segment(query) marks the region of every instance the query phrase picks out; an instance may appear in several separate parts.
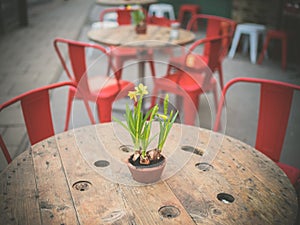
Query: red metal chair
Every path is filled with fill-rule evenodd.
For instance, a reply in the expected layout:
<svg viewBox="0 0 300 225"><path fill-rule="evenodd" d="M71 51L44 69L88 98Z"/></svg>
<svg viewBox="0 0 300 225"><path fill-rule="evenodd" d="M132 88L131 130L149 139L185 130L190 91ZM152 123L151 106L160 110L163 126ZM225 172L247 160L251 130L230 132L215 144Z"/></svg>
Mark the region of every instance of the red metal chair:
<svg viewBox="0 0 300 225"><path fill-rule="evenodd" d="M190 13L191 17L192 17L200 13L201 8L200 5L196 4L182 4L179 9L178 21L179 21L182 25L184 21L184 17L185 13ZM194 31L198 31L198 24L196 23L193 24L193 29Z"/></svg>
<svg viewBox="0 0 300 225"><path fill-rule="evenodd" d="M256 138L255 148L263 153L277 163L287 175L294 186L298 180L300 182L300 169L279 162L289 117L294 91L300 91L300 86L277 81L261 79L249 78L239 77L241 78L236 78L228 82L223 89L219 104L215 123L214 127L214 131L218 131L220 128L220 121L226 94L232 86L238 83L252 83L260 85L260 101L258 123Z"/></svg>
<svg viewBox="0 0 300 225"><path fill-rule="evenodd" d="M280 30L273 30L271 29L267 31L267 33L266 38L263 45L263 49L262 52L261 52L258 60L258 64L262 64L262 62L266 53L270 40L275 39L280 40L282 45L282 54L281 58L282 62L282 69L285 70L287 65L287 61L286 63L287 57L287 43L288 35L286 31Z"/></svg>
<svg viewBox="0 0 300 225"><path fill-rule="evenodd" d="M193 45L189 48L189 52L184 57L184 64L177 67L175 72L171 74L171 71L161 78L153 78L154 82L153 95L151 105L154 106L157 97L160 91L170 92L183 97L184 121L185 124L193 125L194 124L199 102L199 97L202 93L213 92L215 103L216 108L218 104L217 87L217 82L213 77L210 68L215 67L218 62L219 57L222 52L222 42L225 37L218 36L216 37L211 37L199 40L193 43ZM207 56L206 61L204 61L198 55L193 53L194 48L200 45L204 45L209 43L212 52L214 53ZM198 68L196 73L189 70L191 68Z"/></svg>
<svg viewBox="0 0 300 225"><path fill-rule="evenodd" d="M53 125L49 95L49 90L56 89L62 87L72 87L73 90L76 90L76 83L69 81L52 84L39 88L29 91L13 98L7 101L0 105L0 112L4 109L8 107L17 102L20 102L21 107L25 124L30 142L32 145L38 142L55 134L54 130ZM11 161L11 157L3 140L0 135L0 145L3 152L8 163L12 162ZM89 113L92 117L92 112L87 103L86 104Z"/></svg>
<svg viewBox="0 0 300 225"><path fill-rule="evenodd" d="M226 35L229 37L222 40L222 45L223 51L220 56L217 64L210 68L212 72L218 71L219 77L220 87L223 88L223 76L222 63L227 54L229 46L231 42L236 26L236 22L230 19L217 16L201 14L197 14L192 17L187 25L187 29L190 31L194 23L199 22L202 24L206 21L206 37L211 37L221 35ZM174 67L179 67L184 64L185 54L170 58L169 65L167 74ZM198 54L198 57L201 57L203 61L207 61L210 54L214 54L209 47L211 45L208 43L204 45L204 50L202 55ZM195 72L200 68L190 68L190 70Z"/></svg>
<svg viewBox="0 0 300 225"><path fill-rule="evenodd" d="M115 64L117 71L119 77L121 77L125 61L133 59L137 59L137 55L138 55L136 48L118 47L111 46L112 50L111 54L112 60L115 60ZM106 14L114 12L117 13L117 21L119 25L129 25L132 23L131 14L133 11L140 10L138 9L130 8L132 9L124 8L108 8L101 11L100 15L100 19L101 23L103 21ZM155 76L155 68L153 60L153 52L152 50L148 50L146 55L143 56L143 60L144 60L149 63L152 75ZM146 9L142 8L143 12L146 17L146 22L149 23L148 15ZM108 73L110 70L110 68L108 68Z"/></svg>
<svg viewBox="0 0 300 225"><path fill-rule="evenodd" d="M76 41L59 38L54 39L54 46L63 67L69 79L77 84L77 89L81 92L77 92L74 88L69 88L69 99L65 129L67 129L69 124L71 104L74 97L78 99L84 99L97 103L98 117L101 123L111 121L112 105L114 101L120 98L126 97L128 91L134 89L134 84L128 81L123 80L114 73L113 77L107 74L90 77L88 77L87 65L85 52L86 48L92 48L101 52L103 56L106 56L108 64L111 64L109 50L100 45L91 44L83 42ZM66 47L71 65L68 67L65 59L62 53L63 49L63 45ZM111 66L115 72L115 70L112 64ZM104 62L106 58L102 58Z"/></svg>

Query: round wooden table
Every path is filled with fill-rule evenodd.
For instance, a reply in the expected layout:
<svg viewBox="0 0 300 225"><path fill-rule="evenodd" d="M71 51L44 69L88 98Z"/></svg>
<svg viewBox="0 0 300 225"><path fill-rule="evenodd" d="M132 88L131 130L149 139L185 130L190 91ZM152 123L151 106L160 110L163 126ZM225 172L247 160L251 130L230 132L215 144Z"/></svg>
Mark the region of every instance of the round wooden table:
<svg viewBox="0 0 300 225"><path fill-rule="evenodd" d="M131 47L137 49L137 56L139 60L138 65L139 77L142 83L144 83L145 69L145 61L143 60L149 49L158 48L165 48L174 47L180 45L184 45L192 42L195 38L195 34L189 30L179 29L179 35L177 39L170 39L171 28L169 27L154 25L147 25L147 30L146 34L136 34L134 25L121 25L121 26L110 28L97 29L93 29L88 32L88 38L93 41L102 44L112 46Z"/></svg>
<svg viewBox="0 0 300 225"><path fill-rule="evenodd" d="M115 6L124 5L131 5L136 4L145 5L155 3L158 1L156 0L96 0L97 5L98 4L105 5Z"/></svg>
<svg viewBox="0 0 300 225"><path fill-rule="evenodd" d="M36 144L29 150L18 156L1 174L0 191L0 216L2 224L85 224L89 225L98 224L236 224L291 224L295 221L297 210L297 198L294 189L286 175L268 158L253 148L238 140L200 128L178 124L174 125L169 136L163 153L167 158L167 164L161 181L150 185L141 185L133 180L124 162L131 153L125 152L124 145L130 144L130 138L121 126L115 123L108 123L84 127L56 135Z"/></svg>

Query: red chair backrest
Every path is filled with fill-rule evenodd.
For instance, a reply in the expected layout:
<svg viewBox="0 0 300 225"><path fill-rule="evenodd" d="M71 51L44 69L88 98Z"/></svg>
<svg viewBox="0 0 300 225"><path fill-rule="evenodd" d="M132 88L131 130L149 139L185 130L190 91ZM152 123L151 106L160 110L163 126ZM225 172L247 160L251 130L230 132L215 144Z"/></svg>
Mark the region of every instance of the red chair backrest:
<svg viewBox="0 0 300 225"><path fill-rule="evenodd" d="M77 41L60 38L56 38L54 41L54 47L57 54L67 75L71 81L76 82L78 86L77 86L81 91L81 92L86 94L90 93L88 82L86 58L86 48L93 48L101 51L106 56L108 61L111 65L111 67L115 72L115 69L111 63L111 61L109 58L109 53L106 48L100 45ZM65 57L63 55L63 50L59 47L64 44L67 45L68 52L68 56L71 64L71 68L68 68Z"/></svg>
<svg viewBox="0 0 300 225"><path fill-rule="evenodd" d="M251 83L256 83L260 85L260 99L258 123L255 148L261 151L275 162L279 162L280 157L288 123L293 95L294 91L300 91L300 86L282 82L264 79L246 78L240 77L232 80L227 83L224 88L220 100L214 128L215 131L218 131L220 126L220 120L223 106L226 94L229 88L234 84L242 82Z"/></svg>
<svg viewBox="0 0 300 225"><path fill-rule="evenodd" d="M230 39L223 40L223 46L224 48L223 57L227 55L227 52L233 36L234 34L237 23L234 20L218 16L202 14L199 14L192 16L187 26L187 30L191 30L193 25L195 22L199 22L204 23L202 22L206 21L206 37L209 37L221 35L228 35ZM208 55L210 50L208 45L205 45L204 55Z"/></svg>
<svg viewBox="0 0 300 225"><path fill-rule="evenodd" d="M20 102L21 107L25 124L30 142L32 145L44 139L54 135L54 131L50 105L49 90L64 86L71 86L76 89L76 83L68 81L53 84L32 90L15 97L7 101L0 105L0 111L9 106L17 102ZM7 149L1 137L0 144L4 154L8 154Z"/></svg>

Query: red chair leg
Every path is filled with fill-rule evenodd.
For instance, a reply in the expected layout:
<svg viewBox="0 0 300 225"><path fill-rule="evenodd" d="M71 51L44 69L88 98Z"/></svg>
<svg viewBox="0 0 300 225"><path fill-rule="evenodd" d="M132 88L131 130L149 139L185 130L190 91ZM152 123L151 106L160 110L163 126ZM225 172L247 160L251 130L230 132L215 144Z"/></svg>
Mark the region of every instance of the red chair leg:
<svg viewBox="0 0 300 225"><path fill-rule="evenodd" d="M120 58L122 57L116 57L116 71L117 69L116 76L117 78L121 78L122 74L124 61Z"/></svg>
<svg viewBox="0 0 300 225"><path fill-rule="evenodd" d="M151 103L151 108L155 106L154 105L156 104L156 101L158 93L158 90L155 86L152 92Z"/></svg>
<svg viewBox="0 0 300 225"><path fill-rule="evenodd" d="M113 99L106 99L104 100L98 100L97 104L98 116L100 123L111 122L111 118L112 110Z"/></svg>
<svg viewBox="0 0 300 225"><path fill-rule="evenodd" d="M189 94L191 95L184 96L183 103L184 116L184 120L185 124L190 125L195 125L195 119L197 114L199 103L199 96L197 95Z"/></svg>
<svg viewBox="0 0 300 225"><path fill-rule="evenodd" d="M167 68L166 74L170 74L172 68L173 67L169 64Z"/></svg>
<svg viewBox="0 0 300 225"><path fill-rule="evenodd" d="M267 49L269 44L270 38L271 37L267 36L263 46L263 48L262 52L261 52L257 63L260 64L262 64L262 62L266 53Z"/></svg>
<svg viewBox="0 0 300 225"><path fill-rule="evenodd" d="M90 107L89 102L87 100L83 99L84 103L85 106L88 113L88 115L92 124L95 124L96 123L93 116L92 111Z"/></svg>
<svg viewBox="0 0 300 225"><path fill-rule="evenodd" d="M74 98L76 93L74 89L72 87L69 89L68 98L67 108L66 115L66 119L64 131L67 131L69 127L69 124L71 113L73 101ZM83 98L84 104L88 113L89 118L92 124L95 124L95 121L91 110L89 105L88 101Z"/></svg>
<svg viewBox="0 0 300 225"><path fill-rule="evenodd" d="M218 97L216 85L213 89L214 101L216 111L217 113L218 107Z"/></svg>
<svg viewBox="0 0 300 225"><path fill-rule="evenodd" d="M154 78L156 75L154 63L153 61L149 61L149 63L152 75Z"/></svg>
<svg viewBox="0 0 300 225"><path fill-rule="evenodd" d="M224 86L223 75L223 71L222 66L219 62L219 66L218 64L217 70L219 75L219 81L221 89L222 90Z"/></svg>

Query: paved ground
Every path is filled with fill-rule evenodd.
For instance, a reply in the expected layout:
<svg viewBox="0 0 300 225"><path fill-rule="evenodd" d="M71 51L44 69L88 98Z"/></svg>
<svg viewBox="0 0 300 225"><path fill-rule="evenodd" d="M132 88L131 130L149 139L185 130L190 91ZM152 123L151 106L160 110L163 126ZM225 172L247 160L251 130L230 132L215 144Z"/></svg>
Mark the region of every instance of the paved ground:
<svg viewBox="0 0 300 225"><path fill-rule="evenodd" d="M29 9L29 26L24 28L17 29L8 33L1 37L0 42L0 83L0 90L1 102L28 90L52 83L58 80L61 74L61 68L52 44L54 37L64 37L73 39L77 39L83 26L87 23L87 14L94 3L94 0L72 0L68 1L60 0L52 0L39 4L31 5ZM25 136L25 129L17 114L16 106L12 111L1 113L0 123L1 133L10 149L12 155L14 156L22 152L27 143L27 139ZM1 167L6 164L1 163Z"/></svg>
<svg viewBox="0 0 300 225"><path fill-rule="evenodd" d="M29 9L29 26L15 30L1 37L0 48L1 53L0 68L0 92L1 102L25 91L61 80L68 80L63 72L52 45L53 39L59 37L88 41L86 34L92 22L98 20L98 14L103 8L94 4L94 0L71 0L67 1L59 0L54 0L33 6ZM261 66L251 64L248 56L237 54L233 60L225 59L223 66L225 82L236 76L259 77L284 81L300 85L300 68L290 63L286 72L282 71L278 62L266 59ZM254 140L256 111L249 108L257 103L257 89L249 89L250 93L242 94L243 89L231 95L232 102L234 107L228 108L227 126L226 133L242 140L252 145ZM16 156L25 149L28 144L24 126L17 106L9 110L1 113L0 122L0 131L10 149L12 156ZM295 110L300 108L300 95L295 100L296 105L292 111L293 120L289 126L282 157L282 161L300 168L299 160L300 154L298 150L300 133L300 115L295 113ZM213 109L210 105L212 98L211 94L201 97L199 115L201 127L210 128ZM64 96L63 92L53 94L54 113L58 113L54 118L56 132L62 132L64 120L64 111L61 111L64 99L56 96ZM90 124L80 102L76 102L73 118L73 126L76 127ZM137 81L137 66L135 62L126 64L122 78ZM156 65L159 76L164 75L165 65L161 63L166 61L166 56L160 52L156 52ZM103 68L97 54L93 53L90 57L90 61L95 64L90 68L92 74ZM124 107L124 101L114 105L114 116L120 116ZM0 171L6 165L1 154L0 159ZM239 119L237 109L241 108L246 113ZM151 86L151 82L147 79L147 85Z"/></svg>

